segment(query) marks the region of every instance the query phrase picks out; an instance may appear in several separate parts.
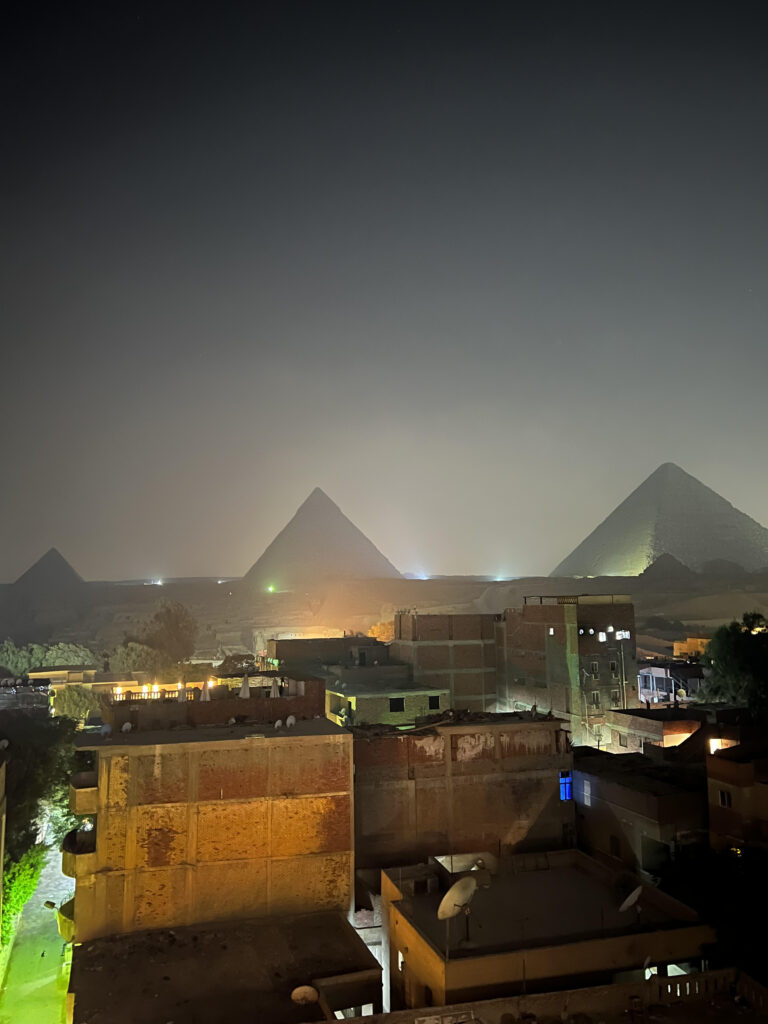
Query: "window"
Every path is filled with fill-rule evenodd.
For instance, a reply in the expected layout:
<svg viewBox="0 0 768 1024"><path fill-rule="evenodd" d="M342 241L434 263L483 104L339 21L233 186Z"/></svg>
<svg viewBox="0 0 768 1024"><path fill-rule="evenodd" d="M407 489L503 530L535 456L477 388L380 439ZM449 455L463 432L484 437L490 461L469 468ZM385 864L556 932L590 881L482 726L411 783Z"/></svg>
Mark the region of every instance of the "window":
<svg viewBox="0 0 768 1024"><path fill-rule="evenodd" d="M591 706L594 708L600 708L600 691L592 691L591 696Z"/></svg>
<svg viewBox="0 0 768 1024"><path fill-rule="evenodd" d="M589 780L585 779L583 783L583 801L584 805L588 807L592 805L591 798L591 783Z"/></svg>
<svg viewBox="0 0 768 1024"><path fill-rule="evenodd" d="M613 676L618 676L618 663L615 661L610 661L610 670Z"/></svg>
<svg viewBox="0 0 768 1024"><path fill-rule="evenodd" d="M607 635L604 631L600 631L598 635L598 639L600 643L605 643L607 639Z"/></svg>
<svg viewBox="0 0 768 1024"><path fill-rule="evenodd" d="M440 699L439 695L437 696L428 696L428 706L430 710L438 710L440 707Z"/></svg>
<svg viewBox="0 0 768 1024"><path fill-rule="evenodd" d="M548 630L549 636L554 636L555 634L555 628L553 627L549 627L549 632Z"/></svg>
<svg viewBox="0 0 768 1024"><path fill-rule="evenodd" d="M619 746L626 748L628 745L627 736L623 734L619 734Z"/></svg>
<svg viewBox="0 0 768 1024"><path fill-rule="evenodd" d="M398 698L389 698L389 712L400 712L404 711L404 700L403 696Z"/></svg>
<svg viewBox="0 0 768 1024"><path fill-rule="evenodd" d="M404 967L404 957L402 952L398 950L397 953L397 961L398 971L403 971Z"/></svg>
<svg viewBox="0 0 768 1024"><path fill-rule="evenodd" d="M721 807L727 808L731 808L732 804L732 795L730 791L724 790L719 790L719 803Z"/></svg>
<svg viewBox="0 0 768 1024"><path fill-rule="evenodd" d="M570 801L572 798L572 772L567 770L565 771L560 771L559 777L560 797L560 801Z"/></svg>
<svg viewBox="0 0 768 1024"><path fill-rule="evenodd" d="M599 678L599 663L596 661L592 661L591 666L591 673L594 678Z"/></svg>
<svg viewBox="0 0 768 1024"><path fill-rule="evenodd" d="M614 709L620 706L620 696L618 690L611 690L611 704Z"/></svg>

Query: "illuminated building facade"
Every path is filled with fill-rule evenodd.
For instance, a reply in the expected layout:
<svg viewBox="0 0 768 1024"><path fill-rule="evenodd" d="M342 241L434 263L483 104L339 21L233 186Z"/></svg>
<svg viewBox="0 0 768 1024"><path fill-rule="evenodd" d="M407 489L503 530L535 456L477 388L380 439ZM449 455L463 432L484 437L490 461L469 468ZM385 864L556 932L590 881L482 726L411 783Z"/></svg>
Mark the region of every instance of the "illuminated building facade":
<svg viewBox="0 0 768 1024"><path fill-rule="evenodd" d="M507 609L495 622L495 632L498 663L498 710L511 710L535 707L569 719L574 743L599 744L602 740L606 711L615 708L628 708L637 705L637 673L634 608L630 597L622 595L569 595L525 597L523 607Z"/></svg>
<svg viewBox="0 0 768 1024"><path fill-rule="evenodd" d="M95 754L96 769L73 777L69 794L73 812L91 817L94 828L70 832L63 843L63 872L76 880L73 914L75 942L112 934L233 918L322 910L349 911L352 894L353 862L352 735L322 718L278 730L251 725L152 732L131 732L115 738L84 736L78 746Z"/></svg>
<svg viewBox="0 0 768 1024"><path fill-rule="evenodd" d="M423 685L449 690L451 707L462 710L481 711L496 710L497 655L494 627L496 616L491 614L445 615L398 613L394 618L394 638L390 645L391 657L410 666L413 680Z"/></svg>

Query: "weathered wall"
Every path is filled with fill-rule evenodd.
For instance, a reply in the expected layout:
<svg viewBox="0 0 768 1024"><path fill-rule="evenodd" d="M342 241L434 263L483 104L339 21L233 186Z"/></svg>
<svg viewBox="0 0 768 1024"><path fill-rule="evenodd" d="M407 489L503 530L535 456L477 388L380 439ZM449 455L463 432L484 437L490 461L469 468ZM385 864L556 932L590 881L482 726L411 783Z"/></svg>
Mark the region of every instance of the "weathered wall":
<svg viewBox="0 0 768 1024"><path fill-rule="evenodd" d="M320 736L270 737L99 750L99 789L95 871L76 880L75 925L77 941L113 933L252 915L328 909L348 910L351 899L353 863L352 740L348 733Z"/></svg>
<svg viewBox="0 0 768 1024"><path fill-rule="evenodd" d="M115 702L106 705L102 713L103 720L111 725L114 732L119 732L125 722L130 722L134 728L145 730L162 730L183 725L191 726L225 724L232 718L245 716L245 720L260 723L273 723L292 715L298 720L324 716L325 710L325 683L319 680L304 680L304 696L283 696L271 699L262 689L252 688L249 700L229 695L219 697L215 690L210 701L144 700Z"/></svg>
<svg viewBox="0 0 768 1024"><path fill-rule="evenodd" d="M354 724L381 724L400 725L411 724L418 718L439 713L450 708L450 696L447 690L436 690L432 693L399 693L395 690L393 695L387 693L374 695L368 694L347 694L342 691L338 693L330 691L326 691L326 718L342 726L341 712L351 704ZM403 701L403 711L391 710L390 703L392 695L401 697ZM436 705L431 707L430 701Z"/></svg>
<svg viewBox="0 0 768 1024"><path fill-rule="evenodd" d="M573 802L560 802L559 772L572 769L572 757L559 721L436 727L434 731L418 734L374 736L355 734L356 863L360 867L410 863L430 855L481 850L556 848L571 840L574 820Z"/></svg>

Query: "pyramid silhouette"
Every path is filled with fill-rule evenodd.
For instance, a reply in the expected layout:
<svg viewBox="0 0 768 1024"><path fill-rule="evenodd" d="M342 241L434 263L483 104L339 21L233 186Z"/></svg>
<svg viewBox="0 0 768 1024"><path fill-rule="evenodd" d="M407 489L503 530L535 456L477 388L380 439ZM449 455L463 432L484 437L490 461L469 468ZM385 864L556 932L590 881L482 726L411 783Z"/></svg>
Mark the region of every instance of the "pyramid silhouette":
<svg viewBox="0 0 768 1024"><path fill-rule="evenodd" d="M716 559L730 561L750 571L755 571L768 564L768 530L675 464L665 462L638 487L566 558L552 571L551 576L638 575L663 554L668 554L697 572L706 563Z"/></svg>
<svg viewBox="0 0 768 1024"><path fill-rule="evenodd" d="M16 580L14 585L24 590L32 592L60 592L82 584L82 578L72 567L56 548L51 548Z"/></svg>
<svg viewBox="0 0 768 1024"><path fill-rule="evenodd" d="M278 591L300 583L308 583L337 578L399 578L399 572L361 531L348 519L337 505L319 488L315 488L288 523L267 548L244 577L248 582L260 588L272 586Z"/></svg>

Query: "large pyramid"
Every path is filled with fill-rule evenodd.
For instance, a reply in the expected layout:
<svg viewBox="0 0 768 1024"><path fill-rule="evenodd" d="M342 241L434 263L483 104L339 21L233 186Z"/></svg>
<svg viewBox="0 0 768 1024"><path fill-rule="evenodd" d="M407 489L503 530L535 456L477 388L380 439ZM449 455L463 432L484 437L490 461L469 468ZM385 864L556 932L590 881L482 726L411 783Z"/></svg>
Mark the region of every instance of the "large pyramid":
<svg viewBox="0 0 768 1024"><path fill-rule="evenodd" d="M315 488L288 523L267 548L244 577L248 582L260 588L274 587L276 591L290 588L299 583L310 583L337 578L399 578L398 571L320 488Z"/></svg>
<svg viewBox="0 0 768 1024"><path fill-rule="evenodd" d="M83 584L82 577L78 574L56 548L51 548L15 581L15 586L26 592L43 594L48 593L58 594Z"/></svg>
<svg viewBox="0 0 768 1024"><path fill-rule="evenodd" d="M699 570L711 560L727 560L753 572L768 565L768 530L673 463L665 463L656 470L611 513L551 574L556 577L618 575L638 575L663 554L671 555L692 569Z"/></svg>

